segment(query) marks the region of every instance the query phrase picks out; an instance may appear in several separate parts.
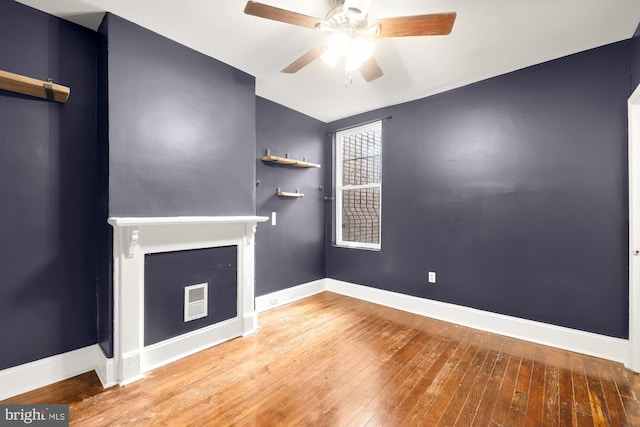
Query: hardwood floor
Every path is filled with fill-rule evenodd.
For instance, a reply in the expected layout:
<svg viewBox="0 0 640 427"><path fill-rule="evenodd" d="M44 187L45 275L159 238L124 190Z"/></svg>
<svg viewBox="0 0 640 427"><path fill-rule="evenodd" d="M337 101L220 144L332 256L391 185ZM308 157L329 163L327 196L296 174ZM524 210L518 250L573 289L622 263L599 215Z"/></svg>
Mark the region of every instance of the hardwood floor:
<svg viewBox="0 0 640 427"><path fill-rule="evenodd" d="M102 389L94 373L89 373L7 400L1 403L70 403L71 425L90 426L146 425L151 426L219 426L223 425L262 426L305 425L342 426L384 425L459 426L640 426L640 376L627 370L620 364L500 336L414 315L331 293L323 293L259 315L261 330L255 335L230 341L150 372L144 379L121 388Z"/></svg>

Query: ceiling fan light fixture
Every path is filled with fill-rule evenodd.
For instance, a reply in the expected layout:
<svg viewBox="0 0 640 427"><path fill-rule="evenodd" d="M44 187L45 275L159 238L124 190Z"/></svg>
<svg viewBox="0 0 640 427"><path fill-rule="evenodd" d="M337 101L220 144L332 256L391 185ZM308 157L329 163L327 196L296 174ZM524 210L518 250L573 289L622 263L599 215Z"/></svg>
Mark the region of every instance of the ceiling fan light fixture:
<svg viewBox="0 0 640 427"><path fill-rule="evenodd" d="M349 72L357 70L361 67L363 62L359 57L358 55L353 52L349 52L349 53L345 55L345 68L347 72Z"/></svg>
<svg viewBox="0 0 640 427"><path fill-rule="evenodd" d="M324 21L322 21L318 23L315 28L320 31L329 32L327 31L332 31L333 29L329 23L330 22Z"/></svg>
<svg viewBox="0 0 640 427"><path fill-rule="evenodd" d="M375 46L374 42L370 39L363 37L357 36L344 32L335 32L329 39L327 45L327 49L320 58L332 68L336 67L338 61L341 57L345 57L345 66L347 71L353 71L359 69L363 63L372 56Z"/></svg>
<svg viewBox="0 0 640 427"><path fill-rule="evenodd" d="M374 42L370 39L362 37L352 37L351 49L354 54L363 62L369 59L373 54L375 47Z"/></svg>
<svg viewBox="0 0 640 427"><path fill-rule="evenodd" d="M329 67L334 68L335 68L340 57L340 54L337 54L327 49L327 51L323 54L321 56L322 61L326 63Z"/></svg>
<svg viewBox="0 0 640 427"><path fill-rule="evenodd" d="M349 49L350 41L349 35L341 31L333 33L329 38L326 51L320 58L332 68L335 68L340 57L345 55Z"/></svg>
<svg viewBox="0 0 640 427"><path fill-rule="evenodd" d="M334 52L337 54L342 54L346 53L349 48L351 41L350 35L345 32L341 31L335 31L329 38L327 45L327 50Z"/></svg>

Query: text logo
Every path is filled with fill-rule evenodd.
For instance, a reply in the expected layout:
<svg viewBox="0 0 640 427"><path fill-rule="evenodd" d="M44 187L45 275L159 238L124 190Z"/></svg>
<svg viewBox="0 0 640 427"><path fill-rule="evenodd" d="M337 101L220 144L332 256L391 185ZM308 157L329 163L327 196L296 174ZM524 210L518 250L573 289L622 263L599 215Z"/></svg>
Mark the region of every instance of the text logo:
<svg viewBox="0 0 640 427"><path fill-rule="evenodd" d="M0 427L11 426L21 426L56 427L69 426L69 406L61 404L52 404L48 405L0 405Z"/></svg>

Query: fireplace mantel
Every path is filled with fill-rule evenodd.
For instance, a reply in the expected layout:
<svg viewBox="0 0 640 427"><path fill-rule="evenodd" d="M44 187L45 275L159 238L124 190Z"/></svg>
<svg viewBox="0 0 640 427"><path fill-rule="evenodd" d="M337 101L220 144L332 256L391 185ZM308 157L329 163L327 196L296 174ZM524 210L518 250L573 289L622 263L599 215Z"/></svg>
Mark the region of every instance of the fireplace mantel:
<svg viewBox="0 0 640 427"><path fill-rule="evenodd" d="M257 316L254 306L254 246L253 239L258 222L267 221L268 217L250 216L182 216L178 217L112 217L107 220L114 227L113 253L114 315L114 348L115 380L122 385L137 380L145 372L174 360L229 339L250 334L257 330ZM227 246L238 246L237 293L237 317L151 346L144 347L144 254Z"/></svg>
<svg viewBox="0 0 640 427"><path fill-rule="evenodd" d="M253 216L179 216L175 217L112 217L107 220L112 226L120 226L161 225L192 224L211 224L234 223L254 223L267 221L269 217Z"/></svg>

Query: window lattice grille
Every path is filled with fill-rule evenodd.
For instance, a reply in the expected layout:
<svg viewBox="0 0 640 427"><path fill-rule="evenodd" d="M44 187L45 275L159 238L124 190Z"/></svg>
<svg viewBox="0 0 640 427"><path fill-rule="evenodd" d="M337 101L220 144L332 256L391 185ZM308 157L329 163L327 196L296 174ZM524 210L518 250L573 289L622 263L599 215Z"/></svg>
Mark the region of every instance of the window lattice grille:
<svg viewBox="0 0 640 427"><path fill-rule="evenodd" d="M342 151L341 155L342 161L341 169L342 183L342 213L342 241L375 244L380 244L380 187L382 175L381 164L381 128L379 127L343 135L341 143ZM369 186L364 189L360 186Z"/></svg>
<svg viewBox="0 0 640 427"><path fill-rule="evenodd" d="M379 189L374 188L370 189L348 190L343 191L343 212L342 235L342 240L353 242L378 244L380 242L379 235L380 224L378 215L380 203Z"/></svg>
<svg viewBox="0 0 640 427"><path fill-rule="evenodd" d="M381 145L380 130L378 129L344 136L342 143L342 168L343 186L352 185L361 185L381 182Z"/></svg>

